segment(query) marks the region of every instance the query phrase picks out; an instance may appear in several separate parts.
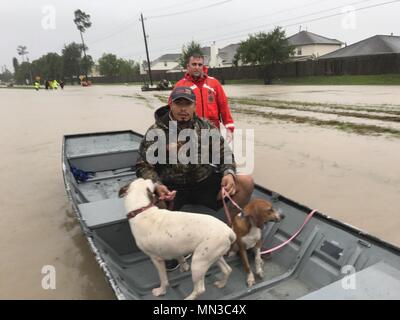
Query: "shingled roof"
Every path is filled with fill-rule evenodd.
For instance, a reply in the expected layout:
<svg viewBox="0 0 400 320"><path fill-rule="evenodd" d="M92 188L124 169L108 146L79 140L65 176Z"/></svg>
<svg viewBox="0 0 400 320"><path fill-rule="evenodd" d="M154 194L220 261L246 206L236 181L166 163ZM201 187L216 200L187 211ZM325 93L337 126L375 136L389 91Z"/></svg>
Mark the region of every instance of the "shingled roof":
<svg viewBox="0 0 400 320"><path fill-rule="evenodd" d="M332 45L341 45L342 43L341 41L334 39L327 38L307 31L302 31L300 32L295 34L287 38L288 41L290 45L296 46L307 45L319 44Z"/></svg>
<svg viewBox="0 0 400 320"><path fill-rule="evenodd" d="M320 57L320 59L337 58L357 56L364 55L385 54L394 53L400 53L400 36L379 35L375 35L375 36L368 38L348 46L327 54Z"/></svg>
<svg viewBox="0 0 400 320"><path fill-rule="evenodd" d="M223 63L233 63L234 57L240 45L241 44L237 43L235 44L231 44L220 49L219 50L218 54Z"/></svg>
<svg viewBox="0 0 400 320"><path fill-rule="evenodd" d="M180 59L181 54L164 54L152 62L152 63L170 61L178 61L179 57Z"/></svg>

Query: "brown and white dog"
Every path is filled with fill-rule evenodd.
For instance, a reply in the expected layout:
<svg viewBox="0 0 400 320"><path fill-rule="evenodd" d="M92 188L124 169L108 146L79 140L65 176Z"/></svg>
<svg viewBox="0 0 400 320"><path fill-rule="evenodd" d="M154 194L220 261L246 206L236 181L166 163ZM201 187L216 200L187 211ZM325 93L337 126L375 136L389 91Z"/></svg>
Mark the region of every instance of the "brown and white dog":
<svg viewBox="0 0 400 320"><path fill-rule="evenodd" d="M254 275L251 269L246 250L253 248L255 255L255 263L256 273L260 278L264 277L263 267L264 263L261 257L260 253L262 242L262 231L264 224L270 221L280 222L284 217L284 216L273 209L272 205L269 201L261 199L252 199L243 209L243 215L236 215L232 221L233 229L237 237L235 246L233 246L233 250L239 252L243 265L245 271L247 275L247 285L250 287L254 285L255 281Z"/></svg>
<svg viewBox="0 0 400 320"><path fill-rule="evenodd" d="M150 257L158 271L160 279L160 287L153 289L152 293L156 296L164 295L169 284L166 271L165 260L176 259L181 263L181 271L189 271L189 266L183 257L192 253L192 261L191 265L194 288L192 293L185 299L195 299L205 291L204 280L205 275L212 264L217 263L223 275L222 279L213 283L219 288L224 287L232 270L223 258L224 254L228 252L236 237L235 233L223 222L209 215L165 210L154 206L152 202L155 187L152 181L139 178L120 190L119 195L125 197L125 205L128 216L130 227L139 248Z"/></svg>

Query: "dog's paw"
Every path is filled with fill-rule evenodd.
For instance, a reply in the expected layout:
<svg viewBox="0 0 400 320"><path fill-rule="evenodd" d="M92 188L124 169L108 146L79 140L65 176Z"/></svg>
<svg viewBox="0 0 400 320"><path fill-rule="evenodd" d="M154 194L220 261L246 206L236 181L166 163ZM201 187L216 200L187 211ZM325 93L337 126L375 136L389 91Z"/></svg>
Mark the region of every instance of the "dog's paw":
<svg viewBox="0 0 400 320"><path fill-rule="evenodd" d="M248 287L252 287L255 283L255 279L253 273L249 273L251 274L248 274L247 279L247 283Z"/></svg>
<svg viewBox="0 0 400 320"><path fill-rule="evenodd" d="M264 270L262 268L258 269L257 267L256 272L256 273L260 278L264 278Z"/></svg>
<svg viewBox="0 0 400 320"><path fill-rule="evenodd" d="M192 293L193 294L191 294L185 298L183 299L186 300L196 300L197 299L197 295L196 295Z"/></svg>
<svg viewBox="0 0 400 320"><path fill-rule="evenodd" d="M256 273L260 278L263 278L264 276L263 265L264 267L264 262L261 257L259 257L255 259L255 263Z"/></svg>
<svg viewBox="0 0 400 320"><path fill-rule="evenodd" d="M166 289L162 287L157 287L159 288L155 288L152 290L152 294L157 297L160 296L165 295L166 291Z"/></svg>
<svg viewBox="0 0 400 320"><path fill-rule="evenodd" d="M221 288L225 287L227 281L221 280L217 280L219 281L215 281L214 284L217 288L221 289Z"/></svg>
<svg viewBox="0 0 400 320"><path fill-rule="evenodd" d="M186 272L190 270L190 268L189 264L185 261L185 262L180 264L180 272Z"/></svg>

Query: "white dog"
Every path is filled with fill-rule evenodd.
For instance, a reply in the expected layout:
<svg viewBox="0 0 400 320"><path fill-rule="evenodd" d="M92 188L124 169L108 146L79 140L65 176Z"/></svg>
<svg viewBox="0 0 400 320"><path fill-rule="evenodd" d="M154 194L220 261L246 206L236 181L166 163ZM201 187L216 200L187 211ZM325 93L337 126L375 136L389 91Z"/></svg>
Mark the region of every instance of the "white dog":
<svg viewBox="0 0 400 320"><path fill-rule="evenodd" d="M205 274L212 264L217 263L224 277L214 283L219 288L224 287L232 270L223 258L224 254L228 252L231 245L236 239L235 233L224 223L216 218L209 215L165 210L155 207L152 200L155 187L152 181L139 178L120 190L120 197L125 196L125 205L128 216L130 227L139 248L150 257L158 271L160 279L160 287L151 290L154 296L164 295L169 284L166 271L165 260L176 259L181 263L181 271L189 271L189 266L183 257L192 252L192 278L194 286L193 292L185 299L195 299L205 291L204 280Z"/></svg>

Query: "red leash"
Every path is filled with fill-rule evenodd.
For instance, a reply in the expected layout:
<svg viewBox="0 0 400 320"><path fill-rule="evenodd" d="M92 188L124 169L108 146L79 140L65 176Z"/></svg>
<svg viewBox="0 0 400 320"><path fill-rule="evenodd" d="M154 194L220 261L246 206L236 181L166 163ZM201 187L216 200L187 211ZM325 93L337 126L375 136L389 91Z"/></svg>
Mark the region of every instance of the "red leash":
<svg viewBox="0 0 400 320"><path fill-rule="evenodd" d="M304 227L318 210L314 209L307 216L305 220L302 225L294 235L284 242L270 249L265 250L259 253L261 254L261 255L270 253L280 249L289 243L301 232ZM225 198L228 198L235 207L239 209L241 213L243 212L242 208L234 201L224 187L222 187L221 190L222 199L224 207L224 210L228 220L229 226L232 226L232 221L230 213L225 201Z"/></svg>

